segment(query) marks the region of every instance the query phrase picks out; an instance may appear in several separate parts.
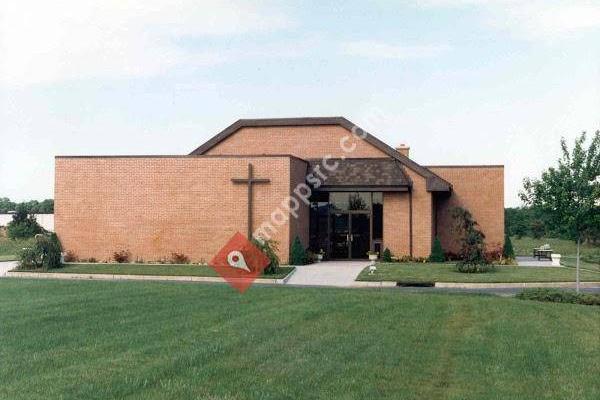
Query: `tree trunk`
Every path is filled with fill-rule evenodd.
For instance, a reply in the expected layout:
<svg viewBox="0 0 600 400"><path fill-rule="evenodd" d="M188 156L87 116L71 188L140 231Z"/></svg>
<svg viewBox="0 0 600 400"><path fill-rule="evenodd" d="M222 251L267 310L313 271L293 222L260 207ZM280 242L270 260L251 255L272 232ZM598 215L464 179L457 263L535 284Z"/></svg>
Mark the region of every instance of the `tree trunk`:
<svg viewBox="0 0 600 400"><path fill-rule="evenodd" d="M578 237L577 242L577 249L576 268L576 290L578 294L580 291L580 237Z"/></svg>

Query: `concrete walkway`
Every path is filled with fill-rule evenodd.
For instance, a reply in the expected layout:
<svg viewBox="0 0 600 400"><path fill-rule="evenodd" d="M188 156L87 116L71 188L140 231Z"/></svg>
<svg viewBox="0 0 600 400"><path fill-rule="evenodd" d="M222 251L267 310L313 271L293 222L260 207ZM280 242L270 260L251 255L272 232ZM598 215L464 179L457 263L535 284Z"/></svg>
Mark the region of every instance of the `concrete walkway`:
<svg viewBox="0 0 600 400"><path fill-rule="evenodd" d="M7 262L0 262L0 277L2 277L6 275L6 272L10 270L15 268L17 266L17 262L15 261L9 261Z"/></svg>
<svg viewBox="0 0 600 400"><path fill-rule="evenodd" d="M364 268L369 265L369 261L329 261L302 266L296 266L296 271L286 283L288 285L325 286L349 287L354 286L368 286L354 280Z"/></svg>

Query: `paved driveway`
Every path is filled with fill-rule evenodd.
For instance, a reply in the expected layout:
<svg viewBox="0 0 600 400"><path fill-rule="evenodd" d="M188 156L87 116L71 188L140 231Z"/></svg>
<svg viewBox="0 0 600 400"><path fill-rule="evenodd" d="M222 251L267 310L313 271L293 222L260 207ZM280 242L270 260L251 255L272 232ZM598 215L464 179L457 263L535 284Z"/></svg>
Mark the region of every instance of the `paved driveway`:
<svg viewBox="0 0 600 400"><path fill-rule="evenodd" d="M0 277L4 276L6 273L8 271L16 267L17 266L17 262L15 261L10 261L6 262L0 262Z"/></svg>
<svg viewBox="0 0 600 400"><path fill-rule="evenodd" d="M288 285L332 286L344 287L355 286L361 286L354 281L357 276L365 267L369 265L369 261L329 261L303 266L297 266L295 272L287 282Z"/></svg>

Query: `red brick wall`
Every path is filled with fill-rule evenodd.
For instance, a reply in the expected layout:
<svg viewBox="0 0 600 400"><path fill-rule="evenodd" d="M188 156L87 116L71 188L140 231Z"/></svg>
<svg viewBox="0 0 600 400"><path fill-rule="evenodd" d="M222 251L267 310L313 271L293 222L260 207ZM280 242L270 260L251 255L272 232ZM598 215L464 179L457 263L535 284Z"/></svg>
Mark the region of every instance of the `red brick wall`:
<svg viewBox="0 0 600 400"><path fill-rule="evenodd" d="M504 239L504 166L476 166L472 167L427 167L432 171L451 183L453 187L452 196L439 197L436 202L437 220L437 231L444 249L455 252L458 248L451 231L452 221L450 210L454 207L458 206L468 209L472 214L486 236L486 241L489 248L503 245Z"/></svg>
<svg viewBox="0 0 600 400"><path fill-rule="evenodd" d="M247 234L247 185L232 184L231 177L247 177L248 162L253 162L255 177L269 178L272 182L254 186L254 229L268 218L290 192L290 157L122 157L88 158L58 157L56 161L55 190L55 229L66 251L71 250L80 258L94 258L108 261L116 250L129 250L134 258L138 257L147 262L169 256L171 252L180 252L190 257L194 262L210 260L236 231ZM288 257L290 226L286 222L274 237L280 244L282 261L286 262Z"/></svg>
<svg viewBox="0 0 600 400"><path fill-rule="evenodd" d="M345 156L351 158L368 157L379 158L388 156L368 143L355 137L347 130L340 126L327 126L249 127L242 128L214 147L205 154L251 155L262 154L290 154L302 158L318 158L328 155L335 157ZM351 139L343 144L347 148L356 143L356 148L350 153L346 153L340 145L340 141L345 135Z"/></svg>
<svg viewBox="0 0 600 400"><path fill-rule="evenodd" d="M415 173L407 168L405 168L405 172L413 182L412 194L413 234L413 257L429 257L431 250L433 230L433 204L432 193L426 191L426 179Z"/></svg>
<svg viewBox="0 0 600 400"><path fill-rule="evenodd" d="M383 249L388 248L395 256L410 255L410 250L409 212L409 194L406 192L384 192L383 197Z"/></svg>

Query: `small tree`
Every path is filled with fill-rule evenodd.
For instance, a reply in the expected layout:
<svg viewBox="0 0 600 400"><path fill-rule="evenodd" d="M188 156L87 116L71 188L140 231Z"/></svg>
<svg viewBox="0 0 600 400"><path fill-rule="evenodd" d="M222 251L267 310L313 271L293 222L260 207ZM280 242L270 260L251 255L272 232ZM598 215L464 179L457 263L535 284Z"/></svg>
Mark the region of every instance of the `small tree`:
<svg viewBox="0 0 600 400"><path fill-rule="evenodd" d="M586 132L582 133L575 141L572 151L570 153L565 140L561 139L562 156L555 167L551 167L544 171L539 179L524 179L524 189L520 194L521 198L525 203L538 210L544 215L544 220L553 225L553 230L565 237L572 239L577 243L576 281L579 292L579 285L580 243L582 239L597 240L600 233L600 175L600 131L596 131L587 149L585 148L586 138Z"/></svg>
<svg viewBox="0 0 600 400"><path fill-rule="evenodd" d="M56 234L53 233L49 234L40 234L36 235L34 243L32 247L26 248L20 253L20 260L19 267L23 269L30 268L36 268L52 269L61 267L61 246Z"/></svg>
<svg viewBox="0 0 600 400"><path fill-rule="evenodd" d="M21 203L17 206L16 211L11 222L7 223L7 234L10 239L21 238L26 238L35 236L36 234L43 233L44 229L38 224L34 215L33 214L29 215L26 204Z"/></svg>
<svg viewBox="0 0 600 400"><path fill-rule="evenodd" d="M457 269L461 272L486 272L488 264L485 257L485 235L478 228L477 222L473 219L472 215L468 210L458 207L452 208L452 216L454 220L453 232L457 235L461 246L459 254L460 261L457 264Z"/></svg>
<svg viewBox="0 0 600 400"><path fill-rule="evenodd" d="M428 257L428 261L431 262L444 262L445 260L445 254L438 236L436 237L433 243L433 244L430 256Z"/></svg>
<svg viewBox="0 0 600 400"><path fill-rule="evenodd" d="M305 265L307 258L306 252L298 236L296 236L292 245L290 257L290 263L293 265Z"/></svg>
<svg viewBox="0 0 600 400"><path fill-rule="evenodd" d="M392 262L392 254L390 250L386 247L383 252L382 257L382 262Z"/></svg>
<svg viewBox="0 0 600 400"><path fill-rule="evenodd" d="M503 257L507 259L514 259L515 255L512 243L509 234L505 235L505 239L503 249Z"/></svg>

